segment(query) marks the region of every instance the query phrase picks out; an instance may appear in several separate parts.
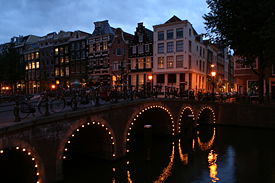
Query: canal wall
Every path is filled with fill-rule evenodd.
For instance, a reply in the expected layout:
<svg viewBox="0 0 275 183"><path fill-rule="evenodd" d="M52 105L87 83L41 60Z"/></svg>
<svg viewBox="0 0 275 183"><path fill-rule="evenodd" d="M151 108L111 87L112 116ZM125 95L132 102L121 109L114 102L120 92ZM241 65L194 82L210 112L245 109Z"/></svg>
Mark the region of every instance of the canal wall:
<svg viewBox="0 0 275 183"><path fill-rule="evenodd" d="M270 128L275 129L275 106L273 105L240 104L233 104L226 103L222 104L219 104L218 116L217 123L223 125L232 125L236 126L253 127Z"/></svg>

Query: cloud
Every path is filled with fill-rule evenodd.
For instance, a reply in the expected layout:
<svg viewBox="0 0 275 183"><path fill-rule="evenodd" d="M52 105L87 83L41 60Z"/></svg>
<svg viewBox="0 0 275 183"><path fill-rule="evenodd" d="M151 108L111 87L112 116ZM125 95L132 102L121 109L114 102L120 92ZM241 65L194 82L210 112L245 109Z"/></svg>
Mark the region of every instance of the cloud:
<svg viewBox="0 0 275 183"><path fill-rule="evenodd" d="M66 0L13 0L11 1L1 0L6 2L1 4L0 11L0 43L7 42L13 36L33 34L34 35L42 36L50 32L62 30L68 31L81 30L91 33L94 27L92 22L108 19L112 27L120 27L124 30L133 34L136 26L138 22L143 22L146 27L152 30L153 25L164 23L166 21L171 17L175 15L182 19L188 19L193 25L197 32L205 32L203 22L202 15L208 12L205 0L168 0L164 1L154 0L144 0L140 1L130 0L103 0L99 1L93 0L80 0L76 1Z"/></svg>

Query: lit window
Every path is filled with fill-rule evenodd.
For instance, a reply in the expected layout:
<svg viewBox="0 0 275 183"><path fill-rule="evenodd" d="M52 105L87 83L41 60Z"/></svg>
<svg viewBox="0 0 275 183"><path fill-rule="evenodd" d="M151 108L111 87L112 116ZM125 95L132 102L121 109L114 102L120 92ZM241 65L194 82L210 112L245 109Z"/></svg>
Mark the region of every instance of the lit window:
<svg viewBox="0 0 275 183"><path fill-rule="evenodd" d="M69 76L69 67L67 67L66 66L65 71L66 76Z"/></svg>
<svg viewBox="0 0 275 183"><path fill-rule="evenodd" d="M174 63L173 65L174 60L173 62L173 56L168 56L167 59L167 68L173 68L173 67Z"/></svg>
<svg viewBox="0 0 275 183"><path fill-rule="evenodd" d="M64 63L64 58L62 56L60 59L60 63Z"/></svg>
<svg viewBox="0 0 275 183"><path fill-rule="evenodd" d="M28 70L29 69L28 64L27 64L25 68L25 70Z"/></svg>
<svg viewBox="0 0 275 183"><path fill-rule="evenodd" d="M131 59L131 69L136 69L136 59Z"/></svg>
<svg viewBox="0 0 275 183"><path fill-rule="evenodd" d="M64 74L64 69L62 68L61 67L60 74L61 77L64 76L65 72Z"/></svg>
<svg viewBox="0 0 275 183"><path fill-rule="evenodd" d="M35 62L32 62L32 69L35 69Z"/></svg>
<svg viewBox="0 0 275 183"><path fill-rule="evenodd" d="M138 67L139 69L143 69L144 67L144 59L143 58L139 58L138 61Z"/></svg>
<svg viewBox="0 0 275 183"><path fill-rule="evenodd" d="M39 66L39 62L36 62L36 67L38 70Z"/></svg>
<svg viewBox="0 0 275 183"><path fill-rule="evenodd" d="M55 76L59 76L59 68L55 68Z"/></svg>
<svg viewBox="0 0 275 183"><path fill-rule="evenodd" d="M164 68L164 57L158 57L158 68Z"/></svg>
<svg viewBox="0 0 275 183"><path fill-rule="evenodd" d="M103 50L107 50L108 49L107 42L103 42Z"/></svg>
<svg viewBox="0 0 275 183"><path fill-rule="evenodd" d="M32 69L32 64L30 63L32 62L28 63L28 68L31 69Z"/></svg>
<svg viewBox="0 0 275 183"><path fill-rule="evenodd" d="M57 48L55 48L55 55L58 55L59 51L59 49Z"/></svg>
<svg viewBox="0 0 275 183"><path fill-rule="evenodd" d="M147 57L146 60L146 68L151 68L151 57Z"/></svg>
<svg viewBox="0 0 275 183"><path fill-rule="evenodd" d="M39 52L36 52L36 59L40 58L39 57Z"/></svg>

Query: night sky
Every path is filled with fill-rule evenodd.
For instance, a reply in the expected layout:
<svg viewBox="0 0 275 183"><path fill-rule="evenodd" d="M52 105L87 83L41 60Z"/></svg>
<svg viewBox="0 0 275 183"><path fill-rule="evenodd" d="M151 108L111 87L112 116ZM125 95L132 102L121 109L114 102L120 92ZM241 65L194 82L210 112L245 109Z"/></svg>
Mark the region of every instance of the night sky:
<svg viewBox="0 0 275 183"><path fill-rule="evenodd" d="M51 32L59 32L60 30L69 31L81 30L90 33L92 33L94 26L93 22L107 19L112 27L120 27L125 31L133 34L138 22L143 22L146 27L153 30L152 26L163 23L171 17L175 15L182 19L186 19L190 21L198 33L205 33L202 15L208 12L206 0L121 0L39 0L0 0L0 44L9 41L11 37L21 35L29 35L29 34L41 36Z"/></svg>

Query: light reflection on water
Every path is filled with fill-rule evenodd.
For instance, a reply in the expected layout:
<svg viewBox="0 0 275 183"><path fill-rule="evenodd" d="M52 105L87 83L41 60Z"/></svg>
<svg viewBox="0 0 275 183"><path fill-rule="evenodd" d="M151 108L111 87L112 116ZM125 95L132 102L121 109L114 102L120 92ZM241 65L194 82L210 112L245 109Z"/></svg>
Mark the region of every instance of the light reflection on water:
<svg viewBox="0 0 275 183"><path fill-rule="evenodd" d="M103 183L160 183L203 183L212 182L227 183L248 182L253 183L259 182L270 183L275 182L274 175L275 169L274 165L275 161L274 155L275 151L275 147L271 145L273 143L271 139L275 139L274 132L262 130L254 130L242 128L241 129L229 127L207 127L197 130L192 137L180 137L180 139L171 140L163 138L159 140L153 140L153 145L150 161L146 160L145 149L142 143L132 146L128 157L115 163L91 159L86 161L89 166L84 166L84 171L79 171L78 174L70 174L69 177L78 177L66 179L65 183L84 183L88 182ZM251 173L264 168L265 171L257 173ZM115 172L113 172L111 167L115 167ZM76 167L81 168L81 164ZM266 156L258 156L262 154ZM205 132L206 129L209 133Z"/></svg>

